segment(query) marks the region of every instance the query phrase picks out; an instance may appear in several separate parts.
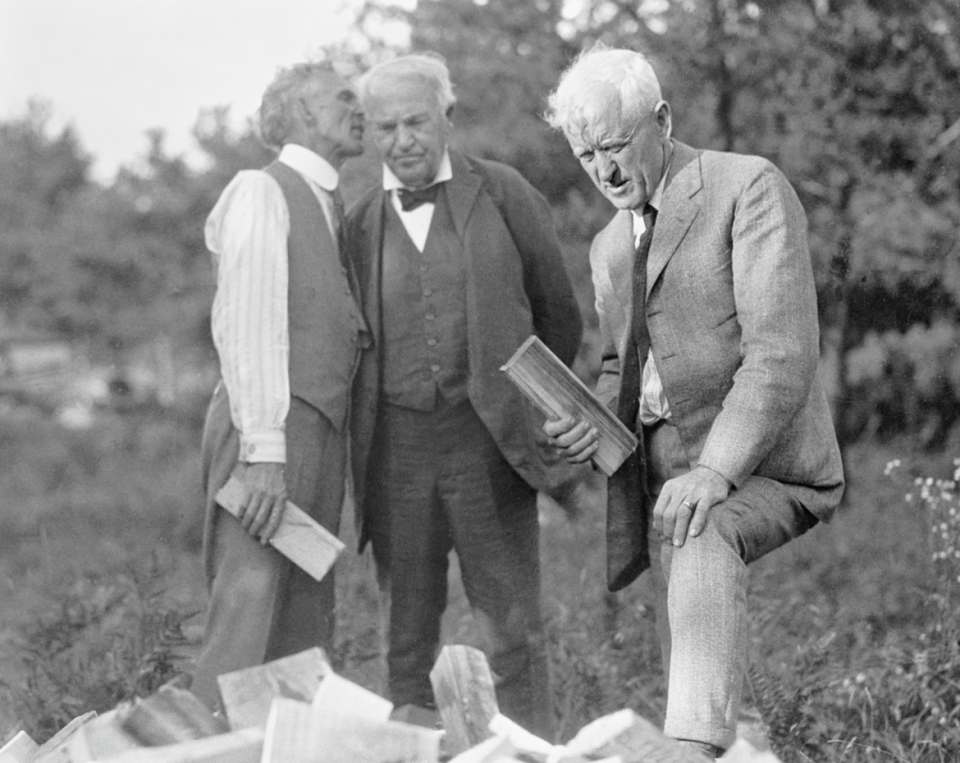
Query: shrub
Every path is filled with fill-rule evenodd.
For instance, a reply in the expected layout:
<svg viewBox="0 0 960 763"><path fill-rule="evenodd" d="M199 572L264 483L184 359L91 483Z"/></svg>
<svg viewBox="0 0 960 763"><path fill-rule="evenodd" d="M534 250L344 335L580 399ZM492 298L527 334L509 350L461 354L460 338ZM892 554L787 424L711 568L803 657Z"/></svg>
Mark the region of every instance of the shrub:
<svg viewBox="0 0 960 763"><path fill-rule="evenodd" d="M3 682L31 736L39 741L47 739L76 716L89 711L106 712L122 702L150 695L160 686L180 675L180 659L175 649L185 641L180 624L191 615L168 606L160 585L165 573L155 566L142 570L133 570L115 575L90 576L56 586L50 611L20 627L17 649L19 681Z"/></svg>

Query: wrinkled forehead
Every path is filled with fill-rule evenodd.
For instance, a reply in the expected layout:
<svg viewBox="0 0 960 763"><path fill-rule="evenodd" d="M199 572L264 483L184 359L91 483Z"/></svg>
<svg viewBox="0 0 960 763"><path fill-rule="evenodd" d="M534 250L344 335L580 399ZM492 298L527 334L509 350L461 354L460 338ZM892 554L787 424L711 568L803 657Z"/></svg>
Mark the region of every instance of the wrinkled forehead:
<svg viewBox="0 0 960 763"><path fill-rule="evenodd" d="M417 112L441 113L437 84L428 77L416 72L382 73L369 82L365 95L365 105L372 112L389 112L395 115Z"/></svg>
<svg viewBox="0 0 960 763"><path fill-rule="evenodd" d="M635 126L625 112L619 92L612 85L601 83L591 90L570 114L567 125L564 131L569 141L581 145L598 145L609 141L622 140L631 134Z"/></svg>

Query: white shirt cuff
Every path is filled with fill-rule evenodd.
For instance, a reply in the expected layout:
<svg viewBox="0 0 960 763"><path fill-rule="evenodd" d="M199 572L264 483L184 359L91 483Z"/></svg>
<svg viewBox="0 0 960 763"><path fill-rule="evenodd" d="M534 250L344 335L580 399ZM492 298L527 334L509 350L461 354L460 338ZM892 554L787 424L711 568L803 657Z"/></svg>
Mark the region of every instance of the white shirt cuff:
<svg viewBox="0 0 960 763"><path fill-rule="evenodd" d="M249 463L286 463L285 434L283 430L254 430L240 434L240 460Z"/></svg>

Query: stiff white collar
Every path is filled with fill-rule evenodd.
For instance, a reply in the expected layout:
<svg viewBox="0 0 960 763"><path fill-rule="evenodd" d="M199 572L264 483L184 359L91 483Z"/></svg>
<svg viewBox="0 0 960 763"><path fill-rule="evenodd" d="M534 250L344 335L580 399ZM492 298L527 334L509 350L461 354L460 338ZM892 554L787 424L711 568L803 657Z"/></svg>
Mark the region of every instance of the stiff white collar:
<svg viewBox="0 0 960 763"><path fill-rule="evenodd" d="M332 192L338 187L339 175L336 169L325 159L311 150L297 144L285 144L278 157L278 161L292 168L317 184L326 191Z"/></svg>

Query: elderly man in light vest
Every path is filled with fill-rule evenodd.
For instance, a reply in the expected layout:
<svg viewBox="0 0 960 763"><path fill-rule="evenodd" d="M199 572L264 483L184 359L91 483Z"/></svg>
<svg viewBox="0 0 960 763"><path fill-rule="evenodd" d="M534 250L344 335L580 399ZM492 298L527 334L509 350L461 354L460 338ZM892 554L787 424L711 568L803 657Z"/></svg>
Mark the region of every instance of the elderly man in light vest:
<svg viewBox="0 0 960 763"><path fill-rule="evenodd" d="M207 497L204 547L211 596L205 634L192 688L212 708L218 704L216 676L318 646L329 649L333 641L334 582L332 571L319 583L266 544L276 531L288 498L328 529L337 532L344 493L349 391L362 346L368 339L352 276L342 252L342 209L338 188L338 170L346 158L362 154L363 115L353 89L328 63L304 63L281 70L263 95L260 118L263 141L279 150L276 160L262 170L240 171L223 192L206 223L206 243L212 254L218 284L212 312L212 331L223 374L209 408L203 438L203 473ZM216 505L214 497L232 474L241 481L243 498L238 521Z"/></svg>

